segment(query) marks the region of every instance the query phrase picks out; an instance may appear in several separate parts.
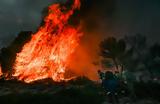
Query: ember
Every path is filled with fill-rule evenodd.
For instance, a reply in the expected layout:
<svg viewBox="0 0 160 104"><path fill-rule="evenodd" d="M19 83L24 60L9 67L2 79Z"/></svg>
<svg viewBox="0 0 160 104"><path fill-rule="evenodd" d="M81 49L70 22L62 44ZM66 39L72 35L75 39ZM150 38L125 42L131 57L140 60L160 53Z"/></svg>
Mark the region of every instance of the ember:
<svg viewBox="0 0 160 104"><path fill-rule="evenodd" d="M44 21L44 25L40 27L38 31L34 34L32 35L32 39L27 43L24 45L20 53L17 54L15 62L13 68L14 69L13 76L17 78L19 79L17 80L22 80L28 83L38 80L44 79L47 78L51 78L55 81L59 81L68 80L72 78L73 77L67 78L66 79L64 75L67 69L67 65L76 48L79 44L79 40L81 35L82 37L82 32L80 32L80 26L75 27L68 25L68 21L70 17L74 12L75 9L79 9L80 7L80 1L78 0L74 0L74 2L70 10L59 4L55 4L50 6L48 15L45 17ZM63 13L62 10L66 10Z"/></svg>

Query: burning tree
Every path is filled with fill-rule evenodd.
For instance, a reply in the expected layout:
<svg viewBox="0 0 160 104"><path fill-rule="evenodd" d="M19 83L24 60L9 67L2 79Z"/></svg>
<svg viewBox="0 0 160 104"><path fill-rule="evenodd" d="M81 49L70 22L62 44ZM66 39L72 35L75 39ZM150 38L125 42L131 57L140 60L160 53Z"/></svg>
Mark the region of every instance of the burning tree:
<svg viewBox="0 0 160 104"><path fill-rule="evenodd" d="M50 6L49 7L48 15L44 18L44 22L43 26L40 27L36 33L32 35L31 40L23 46L22 50L16 55L16 59L12 69L14 69L13 76L19 79L19 80L23 80L28 83L33 81L47 78L51 78L55 81L69 80L67 79L69 78L65 78L65 73L67 69L67 65L71 57L79 43L80 36L82 36L82 32L80 32L80 25L78 26L70 26L68 22L70 18L73 14L75 10L80 8L80 4L81 5L79 0L73 0L73 6L72 4L70 8L66 8L64 5L58 4L54 4Z"/></svg>

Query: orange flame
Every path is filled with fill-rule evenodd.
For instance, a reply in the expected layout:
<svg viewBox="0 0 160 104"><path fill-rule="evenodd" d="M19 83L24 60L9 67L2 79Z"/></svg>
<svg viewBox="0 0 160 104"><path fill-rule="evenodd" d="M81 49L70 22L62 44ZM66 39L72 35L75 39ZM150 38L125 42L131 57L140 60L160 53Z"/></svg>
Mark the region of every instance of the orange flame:
<svg viewBox="0 0 160 104"><path fill-rule="evenodd" d="M22 49L20 53L17 54L16 59L16 60L13 67L14 71L13 76L28 83L38 80L47 78L51 78L55 81L69 80L64 77L64 73L65 75L67 65L71 56L74 52L79 43L79 39L82 34L80 31L80 26L76 27L73 27L68 24L68 21L70 17L74 12L75 9L79 9L80 7L80 1L78 0L74 0L74 4L72 6L70 10L68 10L63 6L59 4L55 4L50 6L49 8L49 12L48 16L46 16L44 20L45 24L39 28L38 32L32 35L30 42L26 43ZM62 12L62 9L67 11Z"/></svg>
<svg viewBox="0 0 160 104"><path fill-rule="evenodd" d="M2 70L1 64L0 66L0 76L2 76L3 75Z"/></svg>

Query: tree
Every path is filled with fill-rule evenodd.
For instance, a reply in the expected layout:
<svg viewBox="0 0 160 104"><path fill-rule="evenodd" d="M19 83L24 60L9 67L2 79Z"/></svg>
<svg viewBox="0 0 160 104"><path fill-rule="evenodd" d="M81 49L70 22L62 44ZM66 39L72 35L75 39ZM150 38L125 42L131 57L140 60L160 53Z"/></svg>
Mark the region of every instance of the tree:
<svg viewBox="0 0 160 104"><path fill-rule="evenodd" d="M109 58L113 60L114 65L115 65L117 70L118 70L118 66L120 65L122 70L123 70L125 65L126 65L127 59L132 56L132 49L129 49L127 50L126 44L124 40L123 39L117 40L117 39L113 37L110 37L106 39L100 43L100 55L105 58Z"/></svg>
<svg viewBox="0 0 160 104"><path fill-rule="evenodd" d="M131 70L137 70L142 69L142 66L145 66L144 60L145 60L148 49L147 48L146 41L147 41L146 37L140 34L135 34L137 35L129 35L124 37L124 39L127 45L132 48L132 51L133 55L131 59L130 57L130 64L128 63L130 65L128 65Z"/></svg>
<svg viewBox="0 0 160 104"><path fill-rule="evenodd" d="M150 71L154 72L155 72L155 71L160 73L160 70L156 70L159 69L160 69L160 44L156 43L150 47L148 54L148 59L146 60L145 61L149 68L153 70Z"/></svg>
<svg viewBox="0 0 160 104"><path fill-rule="evenodd" d="M144 35L138 34L137 34L133 36L125 36L125 39L128 45L129 44L132 48L133 46L134 59L137 60L137 68L139 71L139 66L143 66L143 69L149 70L148 71L150 74L152 79L154 77L153 73L151 69L151 63L153 63L153 52L154 54L156 49L151 49L154 48L153 47L150 49L148 48L147 43L147 39ZM152 53L151 51L152 50Z"/></svg>

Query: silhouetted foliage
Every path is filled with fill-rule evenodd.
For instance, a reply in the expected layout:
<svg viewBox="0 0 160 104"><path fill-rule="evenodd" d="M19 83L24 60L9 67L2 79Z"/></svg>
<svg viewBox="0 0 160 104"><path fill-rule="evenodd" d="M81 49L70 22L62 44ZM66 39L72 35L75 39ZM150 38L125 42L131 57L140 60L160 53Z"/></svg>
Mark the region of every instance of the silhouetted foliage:
<svg viewBox="0 0 160 104"><path fill-rule="evenodd" d="M160 64L160 45L156 43L149 47L147 44L147 38L144 36L140 34L135 34L137 35L129 36L125 36L124 39L121 39L119 40L113 37L110 37L101 42L100 47L101 56L105 58L109 58L113 60L115 66L118 68L118 65L120 65L122 69L130 70L131 71L135 71L146 70L150 73L150 77L153 78L154 78L154 76L155 72L159 72ZM108 66L112 66L112 64L108 61L104 59L103 61L102 59L102 64L104 64Z"/></svg>
<svg viewBox="0 0 160 104"><path fill-rule="evenodd" d="M120 65L122 69L123 69L126 64L127 61L128 63L128 58L132 56L132 49L127 49L127 47L125 41L123 39L117 40L117 39L113 37L110 37L106 39L100 43L100 53L101 51L100 55L105 58L111 58L113 60L114 64L118 70L118 65Z"/></svg>
<svg viewBox="0 0 160 104"><path fill-rule="evenodd" d="M148 65L150 69L153 69L150 71L155 72L159 72L160 74L160 45L156 43L157 44L152 45L149 50L148 56L148 60L146 60L146 62Z"/></svg>
<svg viewBox="0 0 160 104"><path fill-rule="evenodd" d="M131 70L132 69L136 71L137 70L143 70L147 69L149 72L150 70L145 61L147 60L148 56L147 57L148 53L147 39L144 35L138 34L135 35L131 36L126 36L124 37L126 42L127 43L129 47L131 47L133 51L133 55L132 60L130 60L132 68L131 66Z"/></svg>
<svg viewBox="0 0 160 104"><path fill-rule="evenodd" d="M152 58L159 57L160 57L160 44L156 43L152 46L151 46L149 51L150 51L151 54L152 52Z"/></svg>

